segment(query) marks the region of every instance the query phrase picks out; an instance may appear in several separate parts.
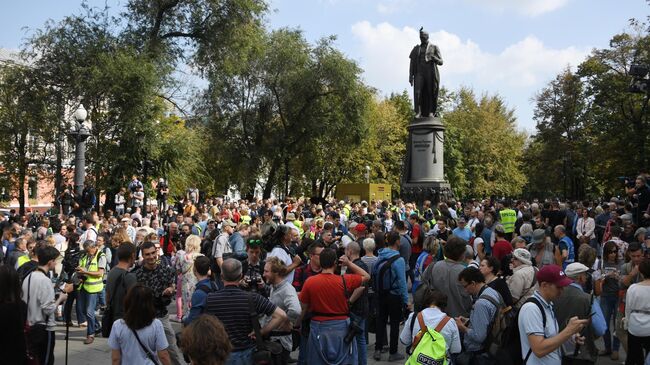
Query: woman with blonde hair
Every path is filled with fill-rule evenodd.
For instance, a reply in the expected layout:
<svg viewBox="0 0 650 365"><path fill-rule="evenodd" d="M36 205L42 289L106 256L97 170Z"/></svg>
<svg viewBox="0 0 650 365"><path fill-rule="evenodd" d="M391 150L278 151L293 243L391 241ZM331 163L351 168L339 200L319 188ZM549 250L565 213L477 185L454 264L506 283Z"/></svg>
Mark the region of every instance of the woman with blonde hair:
<svg viewBox="0 0 650 365"><path fill-rule="evenodd" d="M130 237L125 228L121 227L120 226L112 236L111 239L111 243L112 247L117 248L123 243L128 242L128 243L132 243Z"/></svg>
<svg viewBox="0 0 650 365"><path fill-rule="evenodd" d="M197 235L192 234L188 236L185 242L185 250L178 250L174 259L174 266L178 274L177 287L182 289L176 291L177 320L182 322L183 313L189 313L189 304L197 282L197 279L193 272L194 260L200 256L204 256L200 253L201 245L201 238Z"/></svg>

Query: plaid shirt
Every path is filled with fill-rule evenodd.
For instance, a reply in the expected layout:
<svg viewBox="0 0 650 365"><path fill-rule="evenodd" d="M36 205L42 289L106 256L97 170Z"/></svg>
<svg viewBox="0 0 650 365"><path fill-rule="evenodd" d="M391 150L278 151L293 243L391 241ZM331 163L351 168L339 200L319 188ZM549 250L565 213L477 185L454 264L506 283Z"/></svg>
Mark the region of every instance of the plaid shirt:
<svg viewBox="0 0 650 365"><path fill-rule="evenodd" d="M296 292L300 292L305 282L309 277L314 276L321 272L314 272L311 267L312 266L308 263L300 267L296 268L293 283L294 289L295 287Z"/></svg>

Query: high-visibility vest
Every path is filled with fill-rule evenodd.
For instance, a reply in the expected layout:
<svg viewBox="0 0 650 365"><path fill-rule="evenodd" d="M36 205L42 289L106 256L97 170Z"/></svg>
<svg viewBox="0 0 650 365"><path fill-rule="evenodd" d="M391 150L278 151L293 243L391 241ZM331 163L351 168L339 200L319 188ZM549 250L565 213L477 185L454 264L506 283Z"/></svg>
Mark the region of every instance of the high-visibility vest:
<svg viewBox="0 0 650 365"><path fill-rule="evenodd" d="M79 290L83 288L86 292L91 293L98 293L102 291L104 286L103 281L103 276L97 277L86 276L86 278L82 285L80 285ZM99 257L105 254L99 250L95 256L92 259L89 266L87 265L88 255L84 255L79 262L79 266L87 269L84 270L91 272L95 272L99 271L98 265L98 261Z"/></svg>
<svg viewBox="0 0 650 365"><path fill-rule="evenodd" d="M252 219L251 216L247 215L243 215L240 217L241 223L245 224L250 225L251 219Z"/></svg>
<svg viewBox="0 0 650 365"><path fill-rule="evenodd" d="M511 209L504 209L500 211L500 217L501 225L503 226L505 234L506 233L510 233L514 232L515 227L515 223L517 219L517 215L515 211Z"/></svg>
<svg viewBox="0 0 650 365"><path fill-rule="evenodd" d="M18 256L16 267L18 268L22 266L24 264L30 261L30 259L29 255L26 254L19 257Z"/></svg>

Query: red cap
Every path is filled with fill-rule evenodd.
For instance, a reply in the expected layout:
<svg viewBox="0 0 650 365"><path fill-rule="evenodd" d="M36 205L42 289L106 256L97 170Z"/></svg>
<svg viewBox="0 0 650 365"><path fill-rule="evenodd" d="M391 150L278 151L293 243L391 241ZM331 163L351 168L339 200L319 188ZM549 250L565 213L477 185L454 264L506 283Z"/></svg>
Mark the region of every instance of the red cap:
<svg viewBox="0 0 650 365"><path fill-rule="evenodd" d="M537 279L540 283L544 282L548 282L554 284L558 287L563 287L567 286L573 282L573 280L569 279L558 265L546 265L538 271L537 275Z"/></svg>
<svg viewBox="0 0 650 365"><path fill-rule="evenodd" d="M362 224L357 224L354 228L355 231L360 232L365 232L367 228L366 228L365 224L361 223Z"/></svg>

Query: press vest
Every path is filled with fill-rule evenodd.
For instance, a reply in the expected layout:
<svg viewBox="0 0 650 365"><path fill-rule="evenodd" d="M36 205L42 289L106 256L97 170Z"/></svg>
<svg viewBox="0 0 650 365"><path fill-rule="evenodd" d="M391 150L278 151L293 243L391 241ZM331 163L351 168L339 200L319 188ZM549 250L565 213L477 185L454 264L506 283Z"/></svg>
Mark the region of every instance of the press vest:
<svg viewBox="0 0 650 365"><path fill-rule="evenodd" d="M103 281L103 276L97 277L86 276L86 279L83 283L79 288L80 291L83 288L86 292L91 293L98 293L102 291L104 286ZM93 258L89 265L87 264L88 256L84 255L79 262L79 266L85 268L85 270L91 272L95 272L99 271L98 264L98 260L100 256L104 256L104 253L98 252Z"/></svg>
<svg viewBox="0 0 650 365"><path fill-rule="evenodd" d="M505 234L506 233L510 233L514 232L515 227L515 223L517 219L517 215L515 211L511 209L504 209L500 211L501 225L503 226Z"/></svg>

